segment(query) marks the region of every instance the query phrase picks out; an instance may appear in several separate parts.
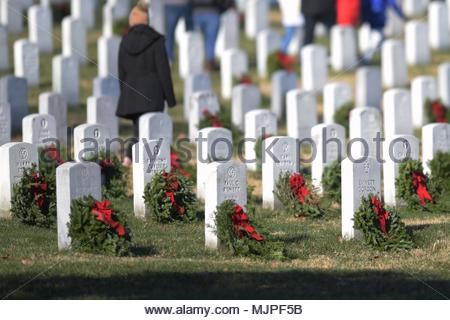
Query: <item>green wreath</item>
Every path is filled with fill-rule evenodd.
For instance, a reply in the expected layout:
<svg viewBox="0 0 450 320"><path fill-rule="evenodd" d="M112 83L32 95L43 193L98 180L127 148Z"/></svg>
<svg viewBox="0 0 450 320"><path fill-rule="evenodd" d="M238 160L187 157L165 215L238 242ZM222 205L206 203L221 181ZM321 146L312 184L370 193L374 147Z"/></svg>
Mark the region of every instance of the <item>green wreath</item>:
<svg viewBox="0 0 450 320"><path fill-rule="evenodd" d="M325 167L322 177L322 184L325 197L326 196L332 201L336 203L341 203L341 165L339 161L333 161L330 165Z"/></svg>
<svg viewBox="0 0 450 320"><path fill-rule="evenodd" d="M439 183L445 191L450 191L450 152L445 153L443 152L437 152L429 163L431 171L431 178L434 180L439 180Z"/></svg>
<svg viewBox="0 0 450 320"><path fill-rule="evenodd" d="M432 123L443 123L450 122L450 109L449 109L445 106L444 105L441 100L437 99L438 100L433 100L427 99L424 106L427 117L429 122Z"/></svg>
<svg viewBox="0 0 450 320"><path fill-rule="evenodd" d="M354 217L354 227L362 232L366 244L381 250L404 249L409 249L413 248L414 244L410 236L407 232L405 226L398 213L394 208L389 208L385 209L381 201L377 196L370 195L363 198L360 206Z"/></svg>
<svg viewBox="0 0 450 320"><path fill-rule="evenodd" d="M230 251L237 256L247 256L260 257L265 259L280 260L286 259L286 252L284 244L281 242L275 241L269 236L259 234L254 227L248 216L241 207L231 200L227 200L218 206L215 214L216 232L218 238L222 246Z"/></svg>
<svg viewBox="0 0 450 320"><path fill-rule="evenodd" d="M68 225L72 248L76 250L91 253L124 256L130 254L131 239L131 235L126 223L124 214L114 209L108 200L101 202L95 200L92 196L88 196L81 199L73 200L71 205L70 222Z"/></svg>
<svg viewBox="0 0 450 320"><path fill-rule="evenodd" d="M345 131L348 138L349 135L349 130L350 114L351 112L354 108L354 103L353 101L349 101L341 106L335 113L334 116L334 122L341 125L345 128Z"/></svg>
<svg viewBox="0 0 450 320"><path fill-rule="evenodd" d="M281 174L276 184L274 193L280 201L288 213L297 217L308 217L317 218L321 217L325 214L325 210L319 205L319 198L317 194L317 190L313 187L311 183L307 181L303 175L299 173L291 173L287 172Z"/></svg>
<svg viewBox="0 0 450 320"><path fill-rule="evenodd" d="M54 176L45 176L41 174L36 165L34 165L30 168L24 169L22 177L18 183L13 186L13 195L11 201L11 210L12 216L16 218L21 222L25 224L49 228L54 226L56 221L56 185Z"/></svg>
<svg viewBox="0 0 450 320"><path fill-rule="evenodd" d="M155 174L152 180L145 188L144 195L145 203L155 220L162 223L167 223L177 221L189 222L195 219L197 215L198 203L195 195L192 191L192 182L182 175L176 172L168 173L164 172Z"/></svg>
<svg viewBox="0 0 450 320"><path fill-rule="evenodd" d="M441 192L441 188L436 180L432 179L423 173L422 163L417 160L407 159L400 164L398 177L396 179L396 184L397 196L405 202L408 208L415 209L424 208L429 204L436 204Z"/></svg>

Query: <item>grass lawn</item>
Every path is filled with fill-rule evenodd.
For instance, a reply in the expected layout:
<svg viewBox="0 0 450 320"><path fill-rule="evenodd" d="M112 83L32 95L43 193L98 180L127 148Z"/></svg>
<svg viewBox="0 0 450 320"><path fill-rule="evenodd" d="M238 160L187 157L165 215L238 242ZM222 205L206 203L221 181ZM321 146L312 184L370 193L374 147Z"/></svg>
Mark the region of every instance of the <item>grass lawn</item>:
<svg viewBox="0 0 450 320"><path fill-rule="evenodd" d="M324 218L317 220L290 217L281 212L258 210L258 217L280 241L285 242L291 259L283 262L234 257L227 252L212 252L204 249L204 221L199 221L186 225L180 224L162 225L132 217L132 198L115 202L117 206L128 212L135 246L132 257L120 258L58 251L56 231L26 226L14 220L0 220L0 297L12 299L86 299L90 298L171 299L223 299L227 298L248 299L442 299L450 296L450 212L418 212L401 209L402 216L413 236L417 248L402 252L378 252L357 241L343 242L340 237L340 209L334 209ZM92 94L92 81L97 72L95 62L82 67L80 75L81 104L69 111L69 125L73 126L86 121L86 98ZM55 53L41 56L41 87L29 91L30 112L37 112L39 93L51 90L51 57L60 53L60 25L55 25ZM176 62L173 73L178 107L170 111L174 121L175 136L187 133L187 125L182 121L183 87ZM434 52L431 66L410 69L410 77L422 74L436 75L437 64L450 60L450 52ZM242 36L241 47L248 53L252 78L257 80L255 44ZM88 35L90 60L96 61L96 41L100 34L100 25ZM268 108L270 99L270 86L267 81L261 81L260 85L264 96L262 107ZM331 81L347 81L354 85L354 73L338 74L331 73ZM256 195L261 195L260 176L252 174L249 181L256 186ZM215 91L219 93L220 76L217 72L212 75ZM132 128L126 121L121 128L122 136L128 137ZM10 38L10 48L16 39L25 37L26 33ZM280 19L274 12L271 16L273 25ZM284 121L280 126L280 135L286 131ZM223 108L229 108L229 101L222 101ZM16 134L13 140L20 141L20 134ZM445 198L450 207L449 193Z"/></svg>

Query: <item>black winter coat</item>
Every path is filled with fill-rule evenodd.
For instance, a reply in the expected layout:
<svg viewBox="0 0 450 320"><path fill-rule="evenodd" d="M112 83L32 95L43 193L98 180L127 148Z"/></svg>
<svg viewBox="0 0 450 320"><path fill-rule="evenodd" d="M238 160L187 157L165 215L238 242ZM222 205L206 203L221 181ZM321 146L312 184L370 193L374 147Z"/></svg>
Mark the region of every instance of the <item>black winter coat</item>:
<svg viewBox="0 0 450 320"><path fill-rule="evenodd" d="M130 28L129 32L122 40L119 51L119 62L120 96L116 114L118 117L129 118L134 118L148 112L163 112L166 100L170 108L176 105L170 67L167 55L165 49L165 38L152 28L146 25L137 25Z"/></svg>
<svg viewBox="0 0 450 320"><path fill-rule="evenodd" d="M301 5L302 9L302 13L305 15L313 16L318 15L324 16L335 15L336 13L336 0L302 0L302 4Z"/></svg>

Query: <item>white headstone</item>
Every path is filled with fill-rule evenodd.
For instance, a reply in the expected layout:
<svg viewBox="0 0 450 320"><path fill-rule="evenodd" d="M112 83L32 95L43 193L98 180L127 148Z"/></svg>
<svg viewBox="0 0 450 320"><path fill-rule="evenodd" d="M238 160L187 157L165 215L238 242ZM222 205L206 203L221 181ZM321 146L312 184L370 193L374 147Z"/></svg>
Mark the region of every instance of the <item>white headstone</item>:
<svg viewBox="0 0 450 320"><path fill-rule="evenodd" d="M230 99L232 94L233 78L238 78L248 72L248 59L247 54L243 51L239 49L229 49L223 52L221 60L221 87L222 97L225 99Z"/></svg>
<svg viewBox="0 0 450 320"><path fill-rule="evenodd" d="M2 164L0 167L0 217L10 217L11 201L13 194L13 186L21 180L24 169L31 168L34 163L37 167L39 165L38 160L38 154L37 147L27 143L15 142L11 142L0 146L0 163Z"/></svg>
<svg viewBox="0 0 450 320"><path fill-rule="evenodd" d="M66 100L69 105L73 106L79 104L79 67L77 62L74 57L69 57L58 55L53 58L52 69L53 87L53 91L62 94Z"/></svg>
<svg viewBox="0 0 450 320"><path fill-rule="evenodd" d="M438 50L442 50L450 48L450 35L449 20L447 6L444 2L434 1L430 3L429 2L428 11L429 41L431 48Z"/></svg>
<svg viewBox="0 0 450 320"><path fill-rule="evenodd" d="M28 10L28 24L29 40L37 44L40 52L51 53L53 50L53 20L51 8L47 6L39 5L33 5Z"/></svg>
<svg viewBox="0 0 450 320"><path fill-rule="evenodd" d="M438 74L439 96L442 101L443 104L448 108L450 108L450 63L444 63L438 66Z"/></svg>
<svg viewBox="0 0 450 320"><path fill-rule="evenodd" d="M8 36L8 32L6 27L2 25L0 25L0 71L7 70L9 69L9 55Z"/></svg>
<svg viewBox="0 0 450 320"><path fill-rule="evenodd" d="M142 140L133 146L133 153L134 157L133 166L133 190L134 214L138 217L144 218L149 215L149 211L145 204L144 197L145 188L152 180L155 174L163 172L170 172L171 168L170 151L170 146L167 144L160 144L158 140Z"/></svg>
<svg viewBox="0 0 450 320"><path fill-rule="evenodd" d="M268 59L271 54L280 50L281 42L281 37L279 33L273 30L269 29L261 30L257 35L256 47L257 49L257 68L259 77L263 78L267 78L268 74Z"/></svg>
<svg viewBox="0 0 450 320"><path fill-rule="evenodd" d="M400 40L389 39L384 42L382 46L382 56L381 60L382 70L382 77L384 86L389 88L398 87L405 87L407 83L408 79L408 72L405 55L405 49L403 44Z"/></svg>
<svg viewBox="0 0 450 320"><path fill-rule="evenodd" d="M254 85L246 84L241 84L233 88L232 97L232 123L238 128L242 131L244 131L245 125L245 114L252 110L258 109L261 105L261 94L258 87Z"/></svg>
<svg viewBox="0 0 450 320"><path fill-rule="evenodd" d="M108 96L104 96L102 97L89 97L87 100L87 123L92 124L99 124L103 125L109 129L110 137L114 139L119 137L119 120L115 113L117 107L118 101L118 97Z"/></svg>
<svg viewBox="0 0 450 320"><path fill-rule="evenodd" d="M208 111L211 114L218 114L220 110L219 100L215 94L211 91L200 91L202 92L197 92L192 95L191 94L190 105L189 130L189 139L193 142L198 136L199 125L201 120L204 116L204 112Z"/></svg>
<svg viewBox="0 0 450 320"><path fill-rule="evenodd" d="M350 140L356 139L352 144L347 147L352 151L348 156L357 161L364 157L368 156L376 158L377 151L380 159L381 157L381 142L379 143L379 150L377 150L377 145L375 140L377 137L381 139L381 115L379 109L371 107L357 107L351 111L349 124L350 126L350 135L349 133Z"/></svg>
<svg viewBox="0 0 450 320"><path fill-rule="evenodd" d="M428 0L403 0L402 5L402 11L403 9L405 15L409 18L418 18L424 15L426 11L427 4Z"/></svg>
<svg viewBox="0 0 450 320"><path fill-rule="evenodd" d="M328 66L326 49L323 46L311 44L304 47L301 51L302 77L302 85L305 90L312 91L316 93L320 93L323 89L328 80Z"/></svg>
<svg viewBox="0 0 450 320"><path fill-rule="evenodd" d="M16 0L0 0L0 24L1 24L7 27L9 33L17 34L22 32L23 28L23 24L22 7L20 2Z"/></svg>
<svg viewBox="0 0 450 320"><path fill-rule="evenodd" d="M385 92L383 96L383 111L386 116L384 118L384 135L386 139L389 139L395 135L413 135L412 111L411 100L411 95L409 91L404 89L390 89Z"/></svg>
<svg viewBox="0 0 450 320"><path fill-rule="evenodd" d="M102 151L107 151L107 143L111 138L109 128L99 124L83 124L74 128L74 158L76 162L81 162L89 159L98 155Z"/></svg>
<svg viewBox="0 0 450 320"><path fill-rule="evenodd" d="M375 159L370 156L367 160L361 163L356 163L347 158L342 161L341 165L342 183L341 188L346 191L342 193L341 205L342 227L342 236L344 240L358 239L358 240L362 239L362 235L361 231L354 228L354 216L360 207L362 198L372 194L380 197L381 187L381 164Z"/></svg>
<svg viewBox="0 0 450 320"><path fill-rule="evenodd" d="M206 248L216 250L219 246L219 241L217 237L217 227L215 223L215 215L218 206L222 204L224 201L231 200L245 209L247 204L247 183L245 165L235 161L230 161L225 163L219 163L215 162L207 165L207 172L206 189L209 191L208 196L205 200L205 244Z"/></svg>
<svg viewBox="0 0 450 320"><path fill-rule="evenodd" d="M15 76L25 78L27 81L28 86L33 87L39 86L39 49L37 44L33 43L28 40L23 39L15 42L14 45L14 58Z"/></svg>
<svg viewBox="0 0 450 320"><path fill-rule="evenodd" d="M59 166L56 170L56 186L57 210L58 250L65 250L70 249L71 243L71 239L69 236L69 227L72 201L83 197L90 196L99 201L101 200L101 170L98 164L90 162L78 163L68 162Z"/></svg>
<svg viewBox="0 0 450 320"><path fill-rule="evenodd" d="M251 39L255 39L259 32L267 28L269 23L269 2L266 0L247 0L245 14L245 29L247 37Z"/></svg>
<svg viewBox="0 0 450 320"><path fill-rule="evenodd" d="M209 193L209 189L205 188L205 183L208 177L207 170L207 165L214 161L226 162L231 160L233 152L232 135L230 130L223 128L206 128L199 131L197 146L197 197L200 199L205 199Z"/></svg>
<svg viewBox="0 0 450 320"><path fill-rule="evenodd" d="M109 37L114 35L114 21L115 23L114 14L114 7L110 3L106 3L103 7L102 12L102 18L103 16L102 23L102 35L106 37Z"/></svg>
<svg viewBox="0 0 450 320"><path fill-rule="evenodd" d="M404 31L404 21L401 17L400 18L392 7L388 7L387 10L387 19L384 31L387 37L396 37L402 35Z"/></svg>
<svg viewBox="0 0 450 320"><path fill-rule="evenodd" d="M287 135L290 137L301 140L308 138L311 138L311 128L318 123L317 108L317 101L314 92L297 89L287 92L287 114L286 118L287 122Z"/></svg>
<svg viewBox="0 0 450 320"><path fill-rule="evenodd" d="M165 13L164 2L166 1L160 0L146 0L149 4L149 20L150 26L151 26L157 31L162 34L166 34L165 31Z"/></svg>
<svg viewBox="0 0 450 320"><path fill-rule="evenodd" d="M189 104L190 100L193 93L201 91L212 91L212 87L210 75L205 73L201 73L199 74L193 74L187 76L184 82L184 119L189 121L189 113L190 115Z"/></svg>
<svg viewBox="0 0 450 320"><path fill-rule="evenodd" d="M429 161L433 160L434 156L438 152L450 153L450 124L444 123L432 123L434 124L429 124L422 127L422 161L424 172L429 174L432 173L429 165Z"/></svg>
<svg viewBox="0 0 450 320"><path fill-rule="evenodd" d="M50 115L40 114L31 114L23 118L22 122L22 126L23 130L22 137L23 142L29 143L35 145L39 148L46 148L44 147L55 145L57 137L56 132L56 122L54 117Z"/></svg>
<svg viewBox="0 0 450 320"><path fill-rule="evenodd" d="M273 73L271 81L271 111L276 114L278 119L282 119L286 114L286 93L297 88L297 78L295 73L282 70L280 70Z"/></svg>
<svg viewBox="0 0 450 320"><path fill-rule="evenodd" d="M119 49L121 38L116 36L107 37L103 36L98 39L98 73L99 77L104 77L111 76L117 78L118 76L118 61Z"/></svg>
<svg viewBox="0 0 450 320"><path fill-rule="evenodd" d="M370 26L368 23L364 23L359 27L358 32L358 49L360 53L364 53L365 52L371 48L371 43L372 31Z"/></svg>
<svg viewBox="0 0 450 320"><path fill-rule="evenodd" d="M96 77L93 81L93 96L97 97L106 96L112 96L119 97L120 95L120 83L118 79L111 76L107 76L109 77Z"/></svg>
<svg viewBox="0 0 450 320"><path fill-rule="evenodd" d="M200 32L194 32L190 31L192 32L187 32L181 37L179 47L179 69L180 75L184 80L188 75L202 73L204 68L205 58L205 47L203 37Z"/></svg>
<svg viewBox="0 0 450 320"><path fill-rule="evenodd" d="M338 110L347 103L351 102L353 99L352 92L352 88L349 84L345 83L340 83L336 82L327 84L324 88L323 95L323 115L324 123L329 124L334 123L334 116L337 110Z"/></svg>
<svg viewBox="0 0 450 320"><path fill-rule="evenodd" d="M331 62L332 68L336 71L344 71L353 70L357 65L357 55L356 38L356 34L352 26L344 26L334 25L331 30Z"/></svg>
<svg viewBox="0 0 450 320"><path fill-rule="evenodd" d="M382 91L381 75L381 71L379 67L372 67L363 67L358 69L356 73L356 106L361 107L365 107L367 106L379 108L381 103Z"/></svg>
<svg viewBox="0 0 450 320"><path fill-rule="evenodd" d="M26 79L22 78L18 78L13 76L6 76L0 79L0 103L9 103L11 112L11 125L13 132L21 131L22 125L22 118L28 114L28 94L27 83Z"/></svg>
<svg viewBox="0 0 450 320"><path fill-rule="evenodd" d="M428 122L427 115L424 107L426 100L436 100L438 96L437 93L437 87L436 82L434 78L430 76L421 76L414 78L411 82L412 114L413 124L415 128L420 128Z"/></svg>
<svg viewBox="0 0 450 320"><path fill-rule="evenodd" d="M11 108L8 102L0 102L0 146L7 143L11 141Z"/></svg>
<svg viewBox="0 0 450 320"><path fill-rule="evenodd" d="M262 164L262 184L263 190L262 195L264 208L277 209L281 207L281 203L274 193L279 178L281 174L288 173L299 172L300 168L300 146L295 138L276 136L267 138L263 141Z"/></svg>
<svg viewBox="0 0 450 320"><path fill-rule="evenodd" d="M397 206L396 191L396 186L395 182L398 175L401 162L409 158L415 160L419 160L419 141L414 136L406 135L395 135L386 140L383 148L384 156L383 172L384 198L386 205L393 206Z"/></svg>
<svg viewBox="0 0 450 320"><path fill-rule="evenodd" d="M85 64L87 61L87 49L86 32L85 27L81 19L76 19L70 16L68 16L63 19L62 24L62 52L64 56L71 56L75 58L78 63Z"/></svg>
<svg viewBox="0 0 450 320"><path fill-rule="evenodd" d="M127 18L130 11L130 0L107 0L109 4L113 5L114 17L117 19L123 19Z"/></svg>
<svg viewBox="0 0 450 320"><path fill-rule="evenodd" d="M411 21L406 24L405 29L405 35L406 57L407 63L412 66L417 65L425 65L430 63L431 56L430 49L428 42L428 27L426 22L416 21Z"/></svg>
<svg viewBox="0 0 450 320"><path fill-rule="evenodd" d="M277 136L277 120L276 115L268 110L264 109L257 110L250 111L245 114L245 156L247 168L248 170L255 171L257 170L257 161L255 149L257 139L264 137L273 136Z"/></svg>
<svg viewBox="0 0 450 320"><path fill-rule="evenodd" d="M94 28L95 24L95 1L91 0L71 0L71 13L74 18L82 20L83 23L86 29Z"/></svg>
<svg viewBox="0 0 450 320"><path fill-rule="evenodd" d="M56 136L62 145L67 145L67 103L65 99L61 94L50 92L43 93L39 95L39 113L51 115L55 118L56 122Z"/></svg>
<svg viewBox="0 0 450 320"><path fill-rule="evenodd" d="M345 157L345 147L346 149L345 138L346 134L343 126L336 124L321 124L314 126L311 130L311 134L316 150L315 156L312 160L312 182L319 192L322 192L322 177L324 169L335 161L339 161Z"/></svg>
<svg viewBox="0 0 450 320"><path fill-rule="evenodd" d="M221 20L220 27L216 42L215 51L217 58L221 58L222 53L226 50L231 49L235 49L239 48L239 31L240 19L239 15L237 11L233 9L230 9L221 15Z"/></svg>
<svg viewBox="0 0 450 320"><path fill-rule="evenodd" d="M143 115L139 118L139 140L141 141L144 139L148 141L151 140L158 140L162 139L162 144L168 145L169 151L173 141L173 125L172 120L170 116L162 112L153 112L151 113L147 113Z"/></svg>

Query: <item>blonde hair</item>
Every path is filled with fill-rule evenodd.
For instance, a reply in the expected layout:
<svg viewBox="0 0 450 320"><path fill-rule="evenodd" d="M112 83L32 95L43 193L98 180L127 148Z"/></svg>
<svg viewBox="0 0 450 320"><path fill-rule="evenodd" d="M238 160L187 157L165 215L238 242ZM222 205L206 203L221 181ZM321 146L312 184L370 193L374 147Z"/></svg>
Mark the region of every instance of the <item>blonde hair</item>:
<svg viewBox="0 0 450 320"><path fill-rule="evenodd" d="M149 24L149 21L148 6L146 2L142 0L140 0L136 5L131 11L129 17L129 25L132 26L140 24Z"/></svg>

